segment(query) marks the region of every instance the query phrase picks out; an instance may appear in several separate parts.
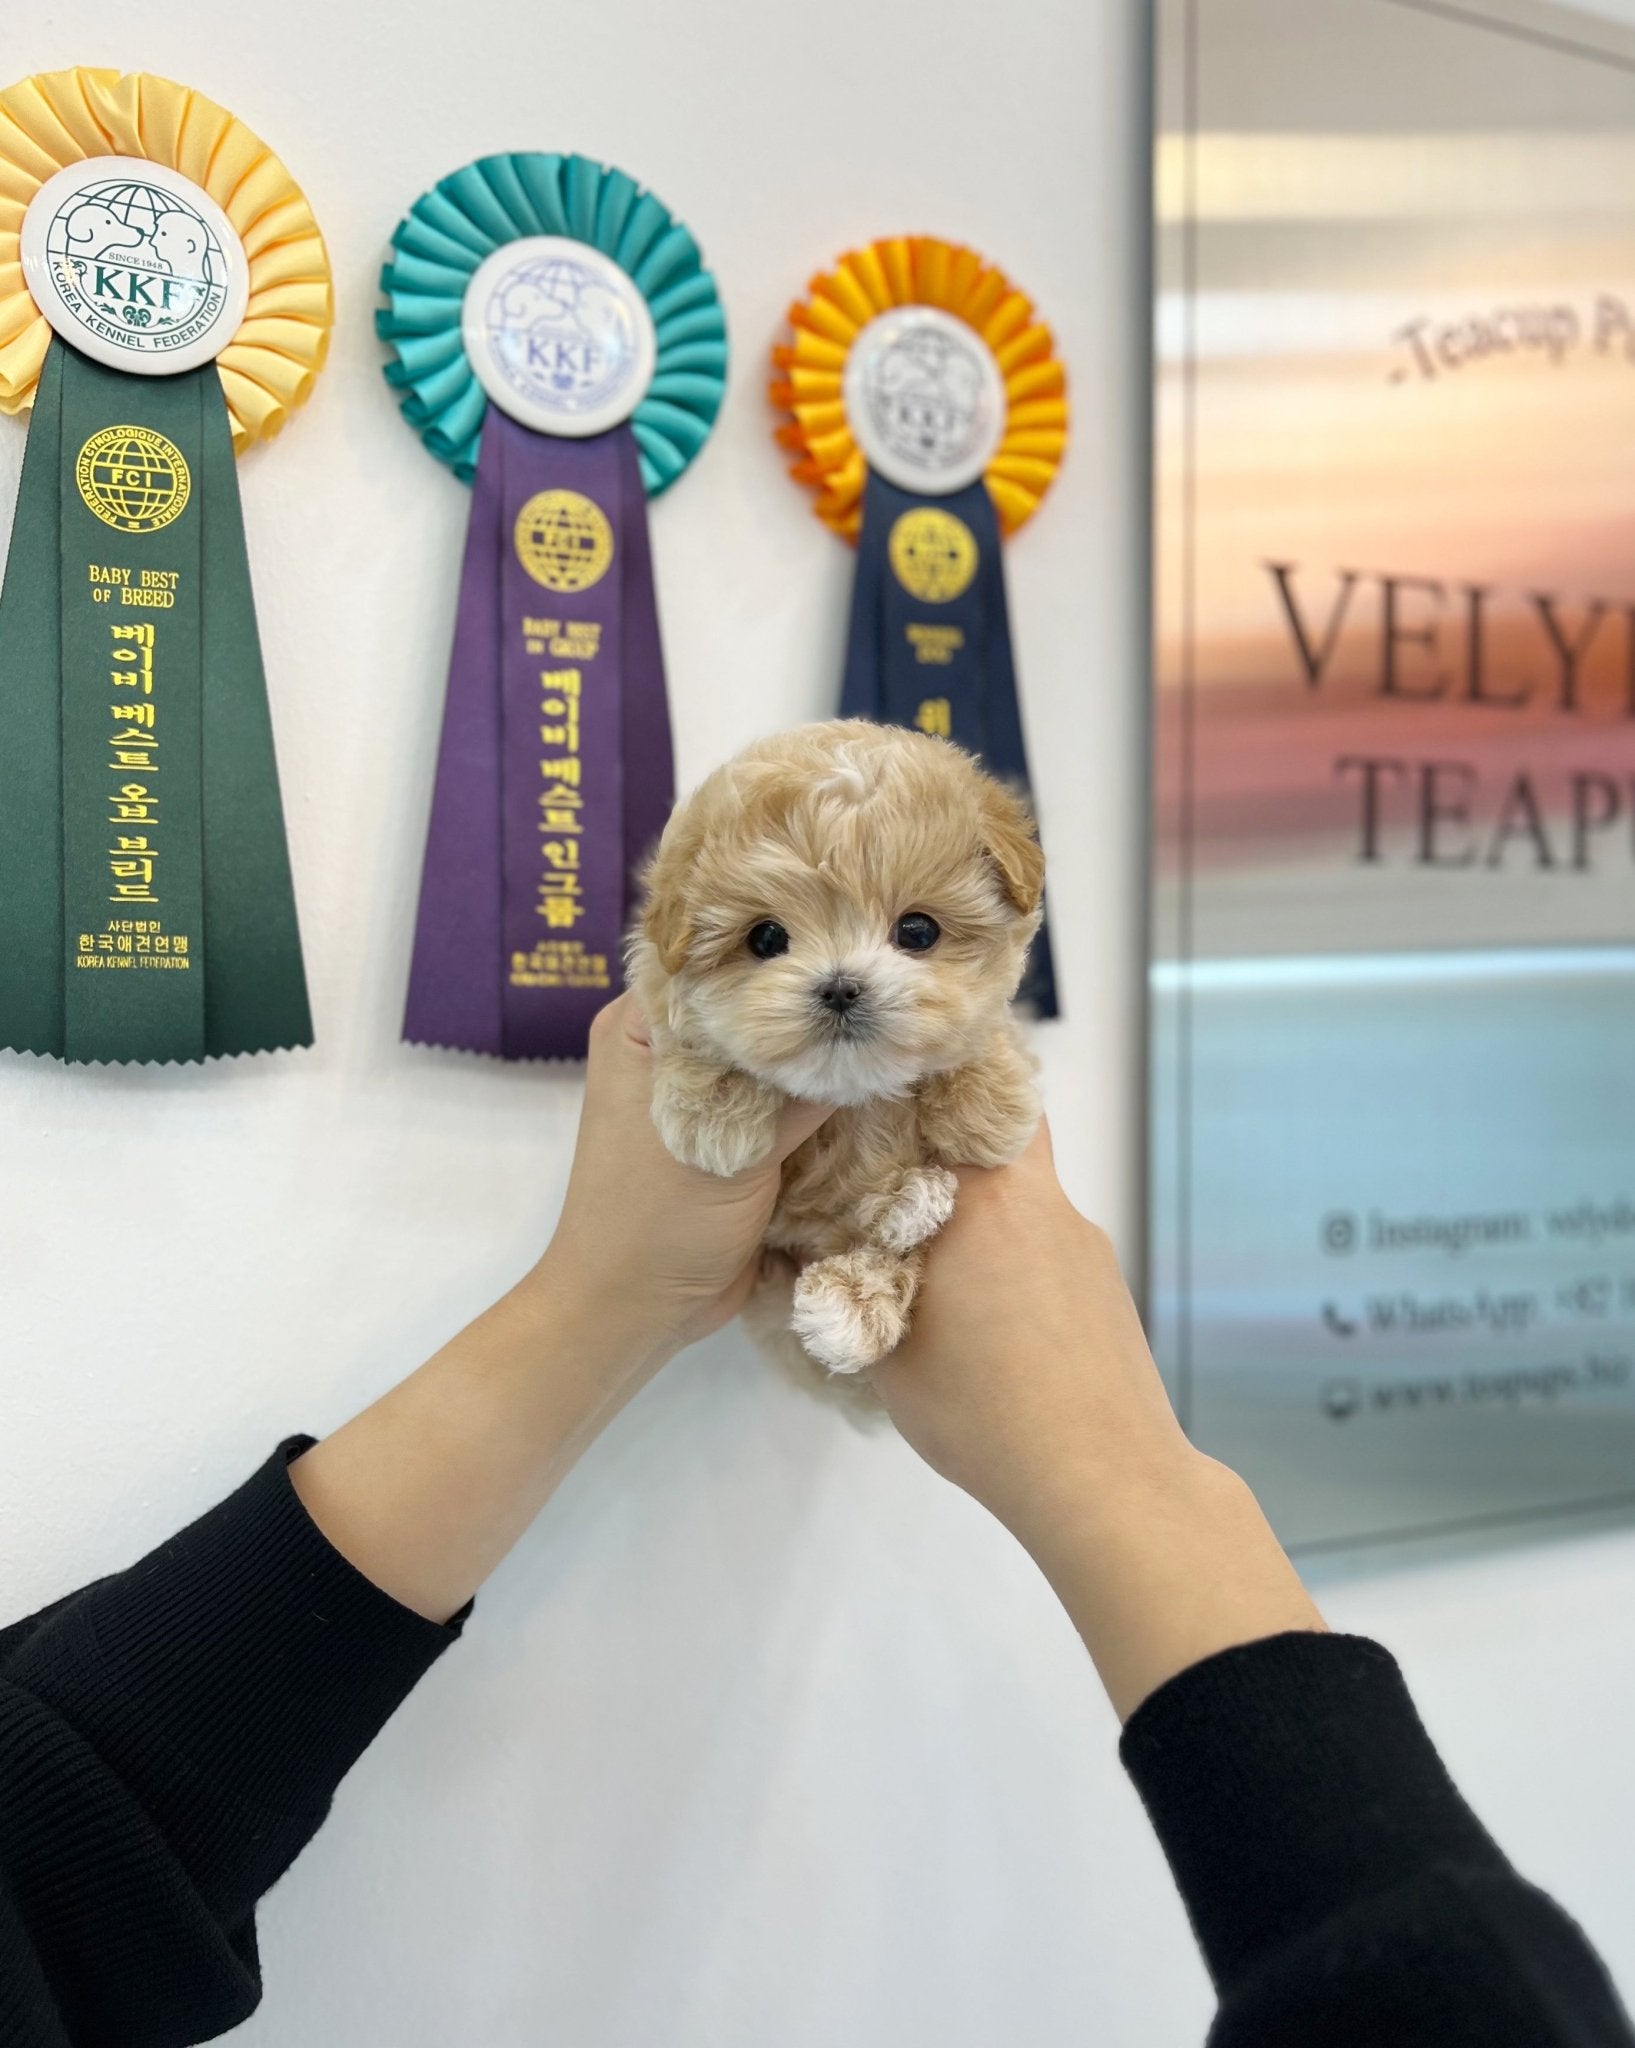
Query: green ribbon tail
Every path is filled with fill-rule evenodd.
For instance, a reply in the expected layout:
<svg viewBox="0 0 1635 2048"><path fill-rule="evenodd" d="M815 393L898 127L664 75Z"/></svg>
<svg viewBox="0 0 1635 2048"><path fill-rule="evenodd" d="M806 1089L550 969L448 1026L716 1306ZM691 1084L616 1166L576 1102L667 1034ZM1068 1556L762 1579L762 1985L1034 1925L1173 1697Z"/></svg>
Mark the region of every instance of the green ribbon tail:
<svg viewBox="0 0 1635 2048"><path fill-rule="evenodd" d="M63 352L53 345L43 366L32 411L0 604L0 728L6 732L5 767L0 773L0 1045L17 1051L61 1055L64 1036L61 759L60 736L59 488Z"/></svg>
<svg viewBox="0 0 1635 2048"><path fill-rule="evenodd" d="M228 414L218 374L207 365L203 393L204 510L201 563L206 601L203 620L204 906L206 951L205 1048L212 1056L311 1045L313 1030Z"/></svg>
<svg viewBox="0 0 1635 2048"><path fill-rule="evenodd" d="M228 417L214 366L168 378L131 378L52 343L37 394L0 612L0 702L9 744L0 758L0 1044L77 1061L183 1061L311 1043L310 1016Z"/></svg>
<svg viewBox="0 0 1635 2048"><path fill-rule="evenodd" d="M202 447L200 373L139 380L64 350L60 490L61 740L64 1057L73 1062L186 1061L203 1058L205 953L202 893L200 752Z"/></svg>

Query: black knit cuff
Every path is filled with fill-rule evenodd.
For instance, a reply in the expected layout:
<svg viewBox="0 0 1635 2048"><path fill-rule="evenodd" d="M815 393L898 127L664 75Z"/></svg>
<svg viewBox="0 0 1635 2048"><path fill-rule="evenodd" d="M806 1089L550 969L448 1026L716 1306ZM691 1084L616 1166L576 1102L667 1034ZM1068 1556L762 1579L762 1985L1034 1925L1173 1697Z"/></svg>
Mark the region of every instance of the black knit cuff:
<svg viewBox="0 0 1635 2048"><path fill-rule="evenodd" d="M308 1516L290 1482L288 1466L314 1439L292 1438L236 1492L126 1571L97 1583L63 1604L8 1662L8 1677L57 1709L134 1791L185 1861L199 1871L243 1865L243 1834L281 1815L302 1840L325 1811L337 1784L430 1665L458 1637L465 1614L443 1627L420 1617L380 1590L335 1550ZM277 1856L277 1827L266 1847Z"/></svg>
<svg viewBox="0 0 1635 2048"><path fill-rule="evenodd" d="M1385 1649L1362 1637L1292 1632L1228 1650L1182 1672L1141 1704L1124 1731L1120 1752L1158 1834L1215 1981L1224 1990L1271 1947L1296 1937L1359 1897L1395 1886L1434 1861L1500 1871L1509 1867L1452 1784L1416 1712L1397 1664Z"/></svg>

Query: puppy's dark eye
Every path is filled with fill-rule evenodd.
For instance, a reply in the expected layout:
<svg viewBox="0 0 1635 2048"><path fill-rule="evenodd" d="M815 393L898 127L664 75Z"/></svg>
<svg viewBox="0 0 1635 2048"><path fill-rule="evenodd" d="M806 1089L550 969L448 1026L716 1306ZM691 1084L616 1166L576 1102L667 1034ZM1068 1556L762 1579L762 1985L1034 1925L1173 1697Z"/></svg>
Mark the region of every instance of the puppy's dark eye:
<svg viewBox="0 0 1635 2048"><path fill-rule="evenodd" d="M898 920L893 932L893 942L899 949L911 952L923 952L933 948L941 934L939 924L928 914L915 912L907 914Z"/></svg>
<svg viewBox="0 0 1635 2048"><path fill-rule="evenodd" d="M769 959L783 954L789 950L790 940L787 930L780 924L767 919L755 925L748 933L746 943L749 951L757 958Z"/></svg>

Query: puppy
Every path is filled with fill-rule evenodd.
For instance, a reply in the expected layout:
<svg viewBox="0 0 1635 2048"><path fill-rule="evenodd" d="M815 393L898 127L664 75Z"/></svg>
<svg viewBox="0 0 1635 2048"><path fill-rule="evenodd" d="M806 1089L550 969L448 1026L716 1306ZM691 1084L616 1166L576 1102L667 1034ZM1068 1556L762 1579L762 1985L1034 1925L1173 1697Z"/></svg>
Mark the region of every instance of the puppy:
<svg viewBox="0 0 1635 2048"><path fill-rule="evenodd" d="M714 773L673 814L645 877L646 904L631 945L629 981L650 1024L655 1056L653 1120L673 1156L716 1175L731 1176L770 1154L780 1107L792 1096L837 1105L836 1113L788 1159L767 1235L762 1285L747 1317L763 1338L792 1329L808 1357L831 1374L858 1374L890 1353L906 1333L927 1242L951 1215L956 1185L950 1165L1007 1163L1026 1145L1040 1115L1032 1067L1010 1007L1041 912L1044 861L1026 806L950 742L854 719L810 725L756 743Z"/></svg>

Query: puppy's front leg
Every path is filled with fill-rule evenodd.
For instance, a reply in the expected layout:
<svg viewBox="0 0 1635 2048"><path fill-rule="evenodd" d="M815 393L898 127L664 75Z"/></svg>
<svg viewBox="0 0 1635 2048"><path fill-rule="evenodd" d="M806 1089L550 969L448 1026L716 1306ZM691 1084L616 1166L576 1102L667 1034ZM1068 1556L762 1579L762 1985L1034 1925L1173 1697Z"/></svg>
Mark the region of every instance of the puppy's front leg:
<svg viewBox="0 0 1635 2048"><path fill-rule="evenodd" d="M952 1215L957 1187L954 1175L942 1166L920 1165L904 1168L887 1187L862 1199L857 1206L857 1223L870 1242L900 1254L926 1242L938 1232Z"/></svg>
<svg viewBox="0 0 1635 2048"><path fill-rule="evenodd" d="M679 1161L720 1177L729 1177L767 1158L773 1150L777 1119L782 1100L776 1091L740 1072L725 1069L684 1049L673 1047L655 1053L652 1116L666 1149Z"/></svg>
<svg viewBox="0 0 1635 2048"><path fill-rule="evenodd" d="M918 1092L918 1119L922 1142L931 1154L947 1164L990 1167L1010 1163L1026 1146L1039 1122L1040 1106L1035 1079L1035 1063L1012 1027L1006 1026L977 1060L953 1071L931 1077Z"/></svg>

